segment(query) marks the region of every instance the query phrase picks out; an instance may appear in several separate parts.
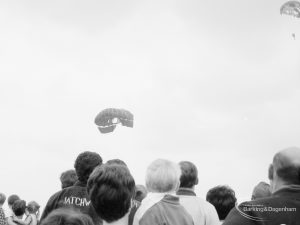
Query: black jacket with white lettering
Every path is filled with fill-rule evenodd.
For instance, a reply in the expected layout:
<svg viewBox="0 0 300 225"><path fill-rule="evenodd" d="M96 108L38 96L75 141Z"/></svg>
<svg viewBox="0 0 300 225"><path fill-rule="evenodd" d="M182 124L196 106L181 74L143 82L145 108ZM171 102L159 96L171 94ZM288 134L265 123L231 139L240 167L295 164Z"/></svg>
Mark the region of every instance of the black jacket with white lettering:
<svg viewBox="0 0 300 225"><path fill-rule="evenodd" d="M41 221L46 218L48 214L52 212L53 210L64 207L70 207L80 211L82 213L89 215L92 219L95 225L102 225L102 221L96 213L92 205L89 197L87 191L86 184L79 181L72 186L61 190L50 197L45 208L41 217Z"/></svg>

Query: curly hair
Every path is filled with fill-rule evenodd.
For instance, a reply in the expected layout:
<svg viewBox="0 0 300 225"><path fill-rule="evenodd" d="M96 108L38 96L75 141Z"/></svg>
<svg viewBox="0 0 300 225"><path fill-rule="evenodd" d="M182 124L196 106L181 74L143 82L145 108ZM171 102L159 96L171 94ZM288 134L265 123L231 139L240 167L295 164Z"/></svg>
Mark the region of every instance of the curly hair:
<svg viewBox="0 0 300 225"><path fill-rule="evenodd" d="M233 207L235 207L237 199L236 199L234 190L232 189L228 186L218 186L209 190L206 196L206 200L215 206L217 212L220 220L224 220Z"/></svg>
<svg viewBox="0 0 300 225"><path fill-rule="evenodd" d="M41 225L94 225L91 218L87 215L83 214L80 212L73 209L67 208L60 208L53 211L42 221Z"/></svg>
<svg viewBox="0 0 300 225"><path fill-rule="evenodd" d="M102 160L101 156L98 153L94 152L86 151L80 154L79 154L75 161L74 167L79 181L86 183L90 175L94 169L95 168L100 165L102 164Z"/></svg>
<svg viewBox="0 0 300 225"><path fill-rule="evenodd" d="M105 164L96 168L91 175L88 181L87 188L92 204L99 216L104 220L109 223L117 220L123 217L129 210L131 205L131 201L134 195L135 191L135 182L127 167L117 164Z"/></svg>
<svg viewBox="0 0 300 225"><path fill-rule="evenodd" d="M6 198L5 194L1 193L0 194L0 205L3 205L5 203L6 199Z"/></svg>
<svg viewBox="0 0 300 225"><path fill-rule="evenodd" d="M68 170L64 172L63 172L60 177L61 185L62 189L72 186L73 186L78 179L76 173L76 171L74 170Z"/></svg>
<svg viewBox="0 0 300 225"><path fill-rule="evenodd" d="M22 216L25 212L26 206L26 202L23 200L17 200L13 203L12 208L12 210L16 216Z"/></svg>

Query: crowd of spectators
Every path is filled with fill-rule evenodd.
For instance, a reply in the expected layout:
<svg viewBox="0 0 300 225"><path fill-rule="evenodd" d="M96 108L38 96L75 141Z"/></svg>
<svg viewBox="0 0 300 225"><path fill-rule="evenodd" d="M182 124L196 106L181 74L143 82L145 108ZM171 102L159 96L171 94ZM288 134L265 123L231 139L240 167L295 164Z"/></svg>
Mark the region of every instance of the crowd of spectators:
<svg viewBox="0 0 300 225"><path fill-rule="evenodd" d="M6 195L0 192L0 225L100 225L104 224L119 225L242 225L275 225L279 224L300 225L300 148L292 147L280 151L274 156L268 171L269 182L261 182L254 187L253 192L249 194L249 201L238 203L233 189L227 185L219 185L210 189L207 193L206 198L202 198L196 195L195 188L199 183L198 171L196 165L188 161L183 161L176 163L166 159L157 159L148 166L145 177L145 185L136 184L134 178L125 162L120 159L112 159L104 163L99 153L86 151L78 155L74 164L74 169L63 172L60 177L61 185L61 190L59 190L50 197L40 218L39 205L36 201L25 202L17 195L10 195L7 199L8 209L4 210L3 206L6 200Z"/></svg>

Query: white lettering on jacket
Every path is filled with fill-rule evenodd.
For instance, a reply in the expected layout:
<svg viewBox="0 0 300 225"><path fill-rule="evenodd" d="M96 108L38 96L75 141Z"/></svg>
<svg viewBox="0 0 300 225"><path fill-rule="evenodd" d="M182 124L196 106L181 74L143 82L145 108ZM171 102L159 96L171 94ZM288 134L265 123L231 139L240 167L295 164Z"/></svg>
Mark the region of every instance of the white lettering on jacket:
<svg viewBox="0 0 300 225"><path fill-rule="evenodd" d="M88 206L90 205L90 201L86 201L88 200L85 198L74 197L70 196L72 197L65 197L64 202L65 205L69 205L84 206Z"/></svg>

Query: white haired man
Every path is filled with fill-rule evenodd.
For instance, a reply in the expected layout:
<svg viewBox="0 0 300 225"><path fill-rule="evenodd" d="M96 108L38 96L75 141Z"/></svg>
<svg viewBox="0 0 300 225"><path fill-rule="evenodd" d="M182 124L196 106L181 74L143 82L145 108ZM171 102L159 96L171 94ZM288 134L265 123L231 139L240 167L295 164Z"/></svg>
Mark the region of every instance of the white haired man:
<svg viewBox="0 0 300 225"><path fill-rule="evenodd" d="M162 224L167 225L193 225L194 223L191 215L187 213L183 206L181 206L179 202L179 198L175 194L179 186L181 173L179 165L173 162L166 160L162 159L158 159L151 163L147 169L146 176L146 187L148 191L148 194L141 204L135 215L133 225L158 225Z"/></svg>

